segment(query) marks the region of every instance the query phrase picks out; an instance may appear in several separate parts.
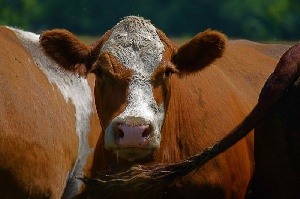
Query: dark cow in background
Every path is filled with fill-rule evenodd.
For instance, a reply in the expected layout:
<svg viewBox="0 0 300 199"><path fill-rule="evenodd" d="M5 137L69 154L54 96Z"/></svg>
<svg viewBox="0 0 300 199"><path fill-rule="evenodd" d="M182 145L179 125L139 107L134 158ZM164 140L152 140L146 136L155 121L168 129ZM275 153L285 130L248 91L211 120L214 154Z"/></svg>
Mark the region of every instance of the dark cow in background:
<svg viewBox="0 0 300 199"><path fill-rule="evenodd" d="M300 197L300 102L300 78L295 83L285 94L272 110L259 124L255 129L255 173L253 183L253 198L258 199L270 198L275 199L295 199ZM279 64L289 66L300 67L300 43L286 53L280 61Z"/></svg>
<svg viewBox="0 0 300 199"><path fill-rule="evenodd" d="M80 74L84 76L89 72L96 74L96 82L95 93L97 110L103 130L98 141L94 169L100 171L112 169L116 167L127 168L137 163L144 164L176 162L196 154L222 138L228 132L241 122L257 102L259 93L265 81L275 66L279 58L288 47L283 45L265 45L243 40L227 42L226 37L218 31L207 30L198 34L190 41L179 47L170 41L163 32L153 26L150 22L139 17L130 16L125 18L103 36L100 40L89 46L85 45L72 34L65 30L53 30L44 32L40 39L41 46L50 57L66 69ZM174 183L164 190L152 190L146 193L141 192L137 193L129 192L124 194L113 190L115 194L113 198L204 198L245 198L254 170L253 132L227 151L210 161L206 165Z"/></svg>
<svg viewBox="0 0 300 199"><path fill-rule="evenodd" d="M45 56L39 46L39 35L7 27L0 27L0 157L0 199L47 198L51 199L70 198L81 192L83 182L76 177L90 176L93 156L100 130L99 121L93 99L94 80L92 76L87 79L66 71Z"/></svg>

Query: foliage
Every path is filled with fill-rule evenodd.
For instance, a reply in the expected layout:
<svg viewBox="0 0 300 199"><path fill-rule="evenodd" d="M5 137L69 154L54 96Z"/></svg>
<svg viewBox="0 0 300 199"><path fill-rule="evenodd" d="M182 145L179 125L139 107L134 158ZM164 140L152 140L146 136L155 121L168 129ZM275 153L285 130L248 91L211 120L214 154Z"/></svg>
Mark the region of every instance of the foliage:
<svg viewBox="0 0 300 199"><path fill-rule="evenodd" d="M168 36L191 36L207 28L219 29L230 37L239 38L244 38L256 40L296 40L300 38L300 32L298 28L300 24L300 4L298 0L246 0L242 1L238 0L145 0L111 0L107 1L99 0L88 1L84 0L0 0L0 25L6 25L17 26L26 29L37 32L47 29L56 28L65 28L77 34L100 35L109 29L125 16L132 15L138 15L151 20L156 26L164 31Z"/></svg>

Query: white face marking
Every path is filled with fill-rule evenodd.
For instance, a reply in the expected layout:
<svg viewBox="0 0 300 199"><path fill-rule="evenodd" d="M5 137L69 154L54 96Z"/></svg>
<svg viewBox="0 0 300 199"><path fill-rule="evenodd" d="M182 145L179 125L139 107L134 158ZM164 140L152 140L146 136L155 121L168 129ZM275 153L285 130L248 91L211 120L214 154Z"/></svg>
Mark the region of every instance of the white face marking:
<svg viewBox="0 0 300 199"><path fill-rule="evenodd" d="M116 122L127 122L128 118L138 118L137 120L143 119L144 120L139 122L151 123L153 126L153 133L151 137L151 146L148 147L157 148L160 146L160 140L161 138L160 133L165 115L163 104L159 105L156 102L154 98L150 79L152 74L162 59L164 48L164 46L159 37L154 26L148 21L138 17L127 17L115 26L111 35L104 45L99 54L106 52L111 54L122 64L128 69L132 71L133 73L131 81L129 85L129 91L128 104L124 112L123 112L115 118L113 120L106 130L105 135L105 148L116 147L112 124Z"/></svg>
<svg viewBox="0 0 300 199"><path fill-rule="evenodd" d="M69 173L66 177L67 186L63 197L69 198L75 195L83 183L82 181L75 178L76 177L82 177L83 172L83 168L86 163L87 157L93 152L93 148L89 147L88 137L88 133L90 130L90 117L93 112L92 104L93 100L91 90L86 79L72 73L65 71L59 66L51 60L46 57L42 52L39 45L39 35L29 32L27 32L9 27L7 27L15 32L17 36L28 50L32 56L36 64L43 72L47 77L50 83L56 85L59 89L64 98L67 103L71 100L75 107L76 111L76 131L79 141L78 156L77 161L73 169Z"/></svg>

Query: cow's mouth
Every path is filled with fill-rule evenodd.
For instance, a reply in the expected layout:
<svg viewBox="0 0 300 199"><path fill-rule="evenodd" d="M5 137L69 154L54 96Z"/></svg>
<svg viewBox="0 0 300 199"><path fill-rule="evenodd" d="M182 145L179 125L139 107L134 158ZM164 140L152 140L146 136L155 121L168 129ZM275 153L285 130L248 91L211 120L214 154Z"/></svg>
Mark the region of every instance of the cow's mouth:
<svg viewBox="0 0 300 199"><path fill-rule="evenodd" d="M150 148L139 148L128 147L124 148L119 148L113 149L114 154L118 157L116 158L121 158L132 162L139 159L142 159L152 154L154 149Z"/></svg>

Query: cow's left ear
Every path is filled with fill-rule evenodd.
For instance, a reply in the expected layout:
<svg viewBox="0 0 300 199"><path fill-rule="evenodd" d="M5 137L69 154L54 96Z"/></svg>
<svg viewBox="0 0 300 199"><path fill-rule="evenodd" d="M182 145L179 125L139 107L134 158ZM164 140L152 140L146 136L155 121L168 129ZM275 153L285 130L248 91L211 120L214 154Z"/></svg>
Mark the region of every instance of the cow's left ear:
<svg viewBox="0 0 300 199"><path fill-rule="evenodd" d="M199 33L193 38L188 42L179 47L177 51L172 58L172 62L178 67L179 71L186 72L191 72L199 70L203 68L211 63L216 59L222 56L223 52L224 52L227 40L227 37L223 34L219 32L208 29L208 30Z"/></svg>
<svg viewBox="0 0 300 199"><path fill-rule="evenodd" d="M60 65L67 70L79 73L81 75L86 75L90 68L89 63L93 57L93 48L85 44L78 39L70 32L66 30L62 29L56 29L43 32L40 37L40 43L41 47L47 55L55 61Z"/></svg>

